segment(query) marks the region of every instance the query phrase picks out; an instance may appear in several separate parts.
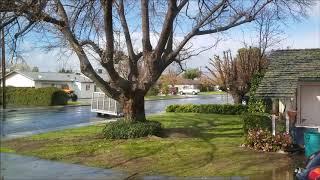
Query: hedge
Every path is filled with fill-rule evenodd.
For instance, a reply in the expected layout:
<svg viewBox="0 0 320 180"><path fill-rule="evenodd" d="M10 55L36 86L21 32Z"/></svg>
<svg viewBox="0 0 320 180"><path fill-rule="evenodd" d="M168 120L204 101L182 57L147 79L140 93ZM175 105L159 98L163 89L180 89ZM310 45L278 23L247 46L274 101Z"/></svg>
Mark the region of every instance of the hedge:
<svg viewBox="0 0 320 180"><path fill-rule="evenodd" d="M124 121L125 120L118 120L118 121L107 123L104 129L103 130L104 137L107 139L126 139L143 137L151 135L154 135L159 136L161 132L162 128L161 123L156 121L133 122L132 123Z"/></svg>
<svg viewBox="0 0 320 180"><path fill-rule="evenodd" d="M246 134L247 134L249 130L258 129L268 130L271 131L272 129L272 122L269 114L263 113L245 113L247 114L243 114L242 118L243 122L243 129L245 133Z"/></svg>
<svg viewBox="0 0 320 180"><path fill-rule="evenodd" d="M210 113L221 114L238 115L247 112L247 106L241 105L233 105L227 104L223 105L213 104L204 104L198 105L192 104L180 105L176 104L174 105L170 105L166 107L166 112L173 112L192 113Z"/></svg>
<svg viewBox="0 0 320 180"><path fill-rule="evenodd" d="M68 100L68 96L65 92L60 89L54 87L40 88L25 88L11 87L7 87L6 90L6 103L9 105L20 105L41 106L62 105L66 105ZM1 96L2 94L2 87L0 90ZM2 104L2 99L1 97L0 104Z"/></svg>

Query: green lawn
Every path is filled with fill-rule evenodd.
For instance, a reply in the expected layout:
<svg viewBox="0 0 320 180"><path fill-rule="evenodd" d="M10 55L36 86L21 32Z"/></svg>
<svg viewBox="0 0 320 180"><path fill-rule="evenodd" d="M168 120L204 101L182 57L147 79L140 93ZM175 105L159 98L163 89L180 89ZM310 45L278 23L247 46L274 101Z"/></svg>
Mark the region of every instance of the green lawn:
<svg viewBox="0 0 320 180"><path fill-rule="evenodd" d="M25 138L2 142L1 152L15 152L19 154L35 156L42 158L105 168L113 168L132 173L138 173L138 175L156 175L154 174L177 176L252 176L256 175L269 174L272 170L286 167L291 161L288 156L274 153L264 153L251 151L240 147L243 141L243 134L240 116L228 115L204 114L189 113L185 114L181 113L167 113L158 115L149 116L148 119L159 121L165 126L166 137L150 137L128 140L106 140L102 138L101 131L104 125L98 125L65 130L41 134Z"/></svg>
<svg viewBox="0 0 320 180"><path fill-rule="evenodd" d="M226 94L226 92L220 91L209 91L207 92L200 92L199 95L219 95Z"/></svg>

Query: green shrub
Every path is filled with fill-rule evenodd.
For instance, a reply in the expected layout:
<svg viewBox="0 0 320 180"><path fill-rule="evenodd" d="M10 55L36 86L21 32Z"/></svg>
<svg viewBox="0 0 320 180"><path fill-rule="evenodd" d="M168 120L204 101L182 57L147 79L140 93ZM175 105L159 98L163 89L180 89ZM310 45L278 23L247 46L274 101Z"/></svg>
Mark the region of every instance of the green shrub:
<svg viewBox="0 0 320 180"><path fill-rule="evenodd" d="M258 128L265 129L271 131L272 129L272 122L269 114L261 113L246 113L242 115L243 123L243 129L246 135L248 131L252 129L260 129Z"/></svg>
<svg viewBox="0 0 320 180"><path fill-rule="evenodd" d="M159 94L159 88L154 86L152 86L147 93L147 96L155 96Z"/></svg>
<svg viewBox="0 0 320 180"><path fill-rule="evenodd" d="M108 123L103 130L104 137L107 139L126 139L143 137L151 135L154 135L159 136L162 130L161 123L154 121L134 122L130 123L123 120L119 120L119 121Z"/></svg>
<svg viewBox="0 0 320 180"><path fill-rule="evenodd" d="M247 112L247 107L242 105L233 105L227 104L223 105L213 104L205 104L197 105L191 104L188 104L184 105L170 105L166 107L166 112L171 112L190 113L206 113L225 114L235 115L238 114L242 114L245 112Z"/></svg>
<svg viewBox="0 0 320 180"><path fill-rule="evenodd" d="M20 105L41 106L59 105L63 105L67 104L68 99L68 95L63 91L57 88L52 87L44 88L23 88L11 87L7 87L6 90L6 103L10 105ZM0 99L0 104L2 104L1 100ZM0 90L2 93L2 87Z"/></svg>
<svg viewBox="0 0 320 180"><path fill-rule="evenodd" d="M286 151L288 148L292 146L292 139L290 135L285 133L278 133L274 137L270 131L261 129L262 128L257 128L259 129L253 129L249 130L245 141L245 146L255 150L262 151L270 152L274 152L280 150Z"/></svg>

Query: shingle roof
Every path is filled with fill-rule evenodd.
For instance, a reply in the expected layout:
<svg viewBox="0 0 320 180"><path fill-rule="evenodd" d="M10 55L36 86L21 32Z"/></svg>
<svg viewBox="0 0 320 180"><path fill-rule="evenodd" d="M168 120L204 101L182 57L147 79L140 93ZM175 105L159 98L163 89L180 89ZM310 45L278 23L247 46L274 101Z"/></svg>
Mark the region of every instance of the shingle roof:
<svg viewBox="0 0 320 180"><path fill-rule="evenodd" d="M320 81L320 49L301 49L299 50L280 50L274 51L269 55L270 64L266 73L259 87L256 92L256 96L271 97L292 97L295 95L298 81L301 80L316 81Z"/></svg>
<svg viewBox="0 0 320 180"><path fill-rule="evenodd" d="M64 81L69 82L73 81L82 82L92 82L92 80L84 76L84 75L72 73L66 73L48 72L29 72L15 71L15 73L18 73L27 77L35 81Z"/></svg>

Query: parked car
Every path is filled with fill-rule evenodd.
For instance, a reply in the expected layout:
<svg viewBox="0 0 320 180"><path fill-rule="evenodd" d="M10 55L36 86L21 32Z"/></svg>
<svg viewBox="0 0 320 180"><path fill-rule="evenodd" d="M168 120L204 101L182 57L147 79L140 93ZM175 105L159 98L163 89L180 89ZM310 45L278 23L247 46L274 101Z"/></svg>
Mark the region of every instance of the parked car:
<svg viewBox="0 0 320 180"><path fill-rule="evenodd" d="M184 88L180 90L179 93L179 94L183 95L184 94L191 94L195 95L199 93L200 91L200 89L192 88Z"/></svg>

